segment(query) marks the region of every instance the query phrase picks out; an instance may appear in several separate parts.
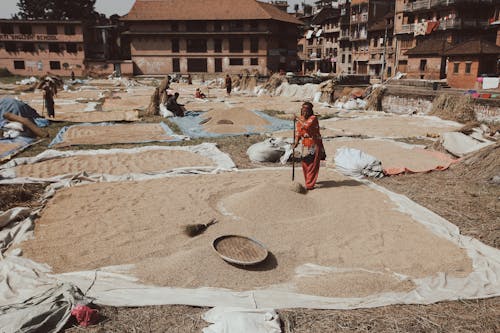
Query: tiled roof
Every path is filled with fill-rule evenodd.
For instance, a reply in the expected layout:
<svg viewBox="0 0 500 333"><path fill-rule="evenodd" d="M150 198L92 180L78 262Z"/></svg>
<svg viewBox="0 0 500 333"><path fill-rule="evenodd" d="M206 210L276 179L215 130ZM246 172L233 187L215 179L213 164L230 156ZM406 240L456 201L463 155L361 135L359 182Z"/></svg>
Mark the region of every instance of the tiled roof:
<svg viewBox="0 0 500 333"><path fill-rule="evenodd" d="M301 25L303 24L300 20L271 4L252 0L148 0L136 0L136 1L129 13L122 18L122 20L129 21L142 21L155 20L159 21L176 20L276 20Z"/></svg>
<svg viewBox="0 0 500 333"><path fill-rule="evenodd" d="M407 51L405 55L432 55L443 56L447 50L451 48L451 44L444 40L430 39L426 39L421 42L415 47Z"/></svg>
<svg viewBox="0 0 500 333"><path fill-rule="evenodd" d="M472 40L470 41L464 42L452 47L446 51L445 55L469 55L490 54L495 54L500 55L500 47L493 43L483 40Z"/></svg>

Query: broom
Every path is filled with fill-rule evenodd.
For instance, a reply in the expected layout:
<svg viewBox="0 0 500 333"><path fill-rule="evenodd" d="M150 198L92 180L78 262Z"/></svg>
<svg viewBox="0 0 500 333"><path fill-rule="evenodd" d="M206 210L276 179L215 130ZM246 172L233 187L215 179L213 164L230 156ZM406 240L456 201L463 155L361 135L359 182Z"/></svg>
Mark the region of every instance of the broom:
<svg viewBox="0 0 500 333"><path fill-rule="evenodd" d="M190 237L194 237L202 233L210 226L218 222L217 219L213 218L206 224L192 224L185 226L184 231L185 234Z"/></svg>

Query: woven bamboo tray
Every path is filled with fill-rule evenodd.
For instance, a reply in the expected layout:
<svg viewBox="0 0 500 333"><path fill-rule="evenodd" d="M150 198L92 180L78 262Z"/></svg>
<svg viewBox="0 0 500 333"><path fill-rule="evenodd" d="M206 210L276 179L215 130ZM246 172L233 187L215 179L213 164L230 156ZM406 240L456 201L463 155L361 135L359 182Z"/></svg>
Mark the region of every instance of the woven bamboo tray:
<svg viewBox="0 0 500 333"><path fill-rule="evenodd" d="M268 256L268 252L264 245L257 241L248 237L236 235L227 235L216 238L213 242L212 245L215 251L226 261L234 264L243 265L252 265L257 264L265 260Z"/></svg>

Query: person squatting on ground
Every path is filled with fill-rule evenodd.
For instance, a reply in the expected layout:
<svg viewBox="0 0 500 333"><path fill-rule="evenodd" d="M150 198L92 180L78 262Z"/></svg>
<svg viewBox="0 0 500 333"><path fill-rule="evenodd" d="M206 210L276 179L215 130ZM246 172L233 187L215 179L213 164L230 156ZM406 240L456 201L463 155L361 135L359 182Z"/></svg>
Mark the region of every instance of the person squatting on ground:
<svg viewBox="0 0 500 333"><path fill-rule="evenodd" d="M298 146L299 143L302 139L302 167L304 175L306 188L310 190L314 189L319 173L320 161L326 159L326 156L320 132L319 122L317 118L313 113L313 104L309 102L302 103L301 117L295 117L297 124L294 149Z"/></svg>
<svg viewBox="0 0 500 333"><path fill-rule="evenodd" d="M232 88L232 82L231 78L229 74L227 74L225 79L225 83L226 91L228 96L230 95Z"/></svg>
<svg viewBox="0 0 500 333"><path fill-rule="evenodd" d="M206 95L205 94L201 92L200 88L197 88L195 92L195 98L204 99L206 98Z"/></svg>
<svg viewBox="0 0 500 333"><path fill-rule="evenodd" d="M53 85L48 81L46 81L42 88L43 92L43 94L44 104L47 110L48 115L51 119L55 117L54 104L54 97L57 93L57 88L56 90L55 84Z"/></svg>
<svg viewBox="0 0 500 333"><path fill-rule="evenodd" d="M183 104L179 104L177 101L179 94L177 91L174 95L169 97L167 101L166 106L169 111L173 112L175 116L179 117L183 117L184 115L185 109Z"/></svg>

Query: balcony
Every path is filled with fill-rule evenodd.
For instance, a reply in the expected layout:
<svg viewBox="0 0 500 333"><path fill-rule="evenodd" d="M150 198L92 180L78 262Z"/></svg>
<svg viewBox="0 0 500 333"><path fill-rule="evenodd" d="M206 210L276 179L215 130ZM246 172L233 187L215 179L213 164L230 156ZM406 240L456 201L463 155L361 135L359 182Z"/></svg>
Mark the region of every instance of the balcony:
<svg viewBox="0 0 500 333"><path fill-rule="evenodd" d="M462 20L460 19L453 19L445 21L440 21L440 23L438 29L439 30L458 29L462 27Z"/></svg>
<svg viewBox="0 0 500 333"><path fill-rule="evenodd" d="M492 4L494 0L418 0L414 2L408 3L403 5L403 12L409 12L422 10L426 10L430 9L434 7L447 6L460 3L467 3L480 5L486 3Z"/></svg>
<svg viewBox="0 0 500 333"><path fill-rule="evenodd" d="M368 13L361 13L363 14L353 15L351 17L351 23L364 23L368 22Z"/></svg>
<svg viewBox="0 0 500 333"><path fill-rule="evenodd" d="M400 30L395 32L397 34L413 34L415 29L415 24L403 24Z"/></svg>

